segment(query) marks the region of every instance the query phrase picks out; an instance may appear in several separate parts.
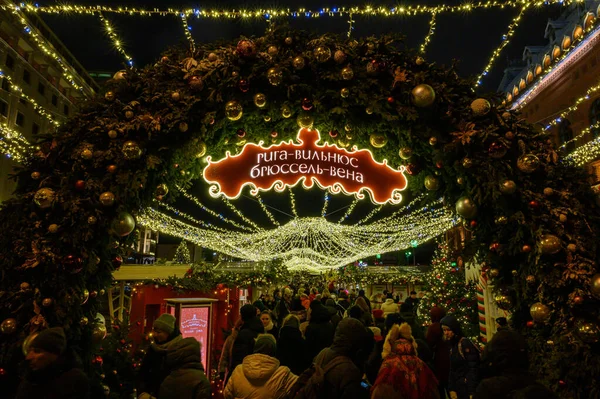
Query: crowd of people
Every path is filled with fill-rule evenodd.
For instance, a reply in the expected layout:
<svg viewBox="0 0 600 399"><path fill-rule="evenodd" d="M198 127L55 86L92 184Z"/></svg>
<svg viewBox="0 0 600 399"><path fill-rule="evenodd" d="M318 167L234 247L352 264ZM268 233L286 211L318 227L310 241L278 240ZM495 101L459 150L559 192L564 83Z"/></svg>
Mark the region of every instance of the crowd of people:
<svg viewBox="0 0 600 399"><path fill-rule="evenodd" d="M241 306L239 318L224 344L218 370L224 382L222 393L225 399L309 399L313 398L342 399L366 398L377 399L399 398L410 399L557 398L553 393L537 382L528 371L528 356L524 339L510 328L505 317L497 320L498 331L482 352L477 344L464 335L457 319L440 307L432 307L426 328L415 316L419 301L414 291L403 303L391 293L384 293L385 301L369 299L362 290L354 292L287 287L262 296L255 303ZM177 398L208 399L214 396L200 359L200 343L193 338L182 338L172 314L162 314L153 324L153 343L148 349L139 372L138 390L140 399L166 399ZM42 331L30 344L27 356L28 370L19 387L17 398L88 398L89 382L67 347L64 332L59 327Z"/></svg>

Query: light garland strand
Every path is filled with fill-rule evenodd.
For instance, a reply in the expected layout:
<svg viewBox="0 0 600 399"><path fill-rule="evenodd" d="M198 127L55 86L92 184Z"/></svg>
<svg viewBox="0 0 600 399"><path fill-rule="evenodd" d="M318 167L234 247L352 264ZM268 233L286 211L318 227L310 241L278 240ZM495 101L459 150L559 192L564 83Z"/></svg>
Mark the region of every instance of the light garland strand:
<svg viewBox="0 0 600 399"><path fill-rule="evenodd" d="M360 225L365 223L374 217L383 207L383 205L380 205L369 212L369 214L362 219L357 222L357 225Z"/></svg>
<svg viewBox="0 0 600 399"><path fill-rule="evenodd" d="M345 213L340 219L338 222L338 224L340 224L344 222L350 215L353 211L356 206L359 202L360 201L356 198L355 198L348 208Z"/></svg>
<svg viewBox="0 0 600 399"><path fill-rule="evenodd" d="M571 113L577 110L580 104L588 100L592 97L590 95L599 90L600 90L600 82L587 90L585 95L577 99L574 104L569 107L563 111L560 115L551 121L545 126L544 130L549 130L552 126L556 126L559 123L567 116Z"/></svg>
<svg viewBox="0 0 600 399"><path fill-rule="evenodd" d="M349 13L349 18L348 22L349 26L347 34L347 37L350 38L354 29L354 25L355 21L353 18L353 12Z"/></svg>
<svg viewBox="0 0 600 399"><path fill-rule="evenodd" d="M222 228L216 226L211 223L195 219L194 217L161 201L156 200L152 201L158 206L166 209L172 212L177 216L181 217L204 228L212 229L216 231L224 233L229 231L229 230Z"/></svg>
<svg viewBox="0 0 600 399"><path fill-rule="evenodd" d="M324 202L323 207L321 211L321 216L324 217L326 216L329 203L330 195L330 194L326 189L325 191L324 198Z"/></svg>
<svg viewBox="0 0 600 399"><path fill-rule="evenodd" d="M132 57L127 54L123 46L123 42L118 38L114 27L110 23L104 16L102 12L99 12L98 15L105 28L106 32L108 36L119 53L125 58L126 62L129 67L133 67L134 63Z"/></svg>
<svg viewBox="0 0 600 399"><path fill-rule="evenodd" d="M34 148L20 133L9 128L5 123L0 126L0 152L4 153L8 157L20 163L24 162L31 155Z"/></svg>
<svg viewBox="0 0 600 399"><path fill-rule="evenodd" d="M270 220L275 226L280 226L280 223L275 219L273 215L268 209L264 203L264 202L260 196L260 194L256 194L255 196L260 206L264 212Z"/></svg>
<svg viewBox="0 0 600 399"><path fill-rule="evenodd" d="M0 70L0 78L6 79L8 83L12 93L14 93L31 104L34 109L38 114L47 119L50 123L56 127L60 126L60 123L53 118L50 111L41 106L33 99L24 93L20 87L13 83L13 78L8 74L1 69Z"/></svg>
<svg viewBox="0 0 600 399"><path fill-rule="evenodd" d="M436 24L436 17L437 13L432 11L431 16L429 23L429 30L423 42L420 46L419 53L424 54L428 45L430 42L435 32Z"/></svg>
<svg viewBox="0 0 600 399"><path fill-rule="evenodd" d="M573 39L573 45L567 49L561 49L561 54L559 57L552 60L552 64L541 74L535 77L537 80L535 84L526 91L520 94L516 97L512 99L512 109L520 109L527 105L529 100L534 97L534 95L542 83L562 65L573 52L577 51L598 34L600 34L600 26L594 27L593 25L584 31L580 38L576 39Z"/></svg>
<svg viewBox="0 0 600 399"><path fill-rule="evenodd" d="M573 163L578 166L582 166L600 157L600 137L598 137L585 144L580 146L570 153L565 157L566 160ZM584 129L580 135L578 135L578 138L586 134L589 134L592 130L600 128L600 121L595 123Z"/></svg>
<svg viewBox="0 0 600 399"><path fill-rule="evenodd" d="M297 212L295 200L295 196L292 190L292 187L290 186L289 185L288 190L290 198L290 204L292 213L296 219L297 218L299 217Z"/></svg>
<svg viewBox="0 0 600 399"><path fill-rule="evenodd" d="M184 12L180 12L180 17L182 21L184 32L186 39L189 40L191 53L194 54L195 52L195 42L192 36L191 31L191 26L189 26L186 15Z"/></svg>
<svg viewBox="0 0 600 399"><path fill-rule="evenodd" d="M232 203L224 196L220 196L220 197L227 206L239 217L246 223L248 224L257 230L261 230L261 228L257 225L253 221L249 219Z"/></svg>
<svg viewBox="0 0 600 399"><path fill-rule="evenodd" d="M477 9L496 8L502 9L507 7L518 8L525 6L540 7L555 4L563 4L580 3L584 0L514 0L502 1L491 0L474 3L466 3L458 5L446 5L426 6L422 5L412 6L374 7L370 5L351 7L320 8L314 11L302 8L296 10L265 8L229 10L190 9L182 10L170 9L156 9L147 10L139 8L100 6L89 6L69 4L42 6L29 4L24 5L24 9L29 12L84 14L93 14L98 12L145 16L158 15L162 16L183 14L200 18L263 18L267 15L274 17L292 17L315 18L326 16L344 16L351 13L355 15L366 16L381 16L385 17L398 16L412 16L430 13L461 13L470 12Z"/></svg>
<svg viewBox="0 0 600 399"><path fill-rule="evenodd" d="M211 215L229 224L242 230L249 231L255 231L255 229L252 229L246 226L244 226L221 215L202 204L202 202L192 195L188 193L180 186L175 187L181 192L184 197L193 202L199 207Z"/></svg>
<svg viewBox="0 0 600 399"><path fill-rule="evenodd" d="M526 2L521 9L518 15L514 18L509 26L507 31L502 37L502 41L500 45L493 52L487 64L484 68L482 72L477 76L475 84L473 90L481 85L481 81L483 77L487 75L491 70L496 60L499 56L502 51L510 42L511 38L514 34L516 29L519 25L519 22L523 16L525 12L531 4Z"/></svg>

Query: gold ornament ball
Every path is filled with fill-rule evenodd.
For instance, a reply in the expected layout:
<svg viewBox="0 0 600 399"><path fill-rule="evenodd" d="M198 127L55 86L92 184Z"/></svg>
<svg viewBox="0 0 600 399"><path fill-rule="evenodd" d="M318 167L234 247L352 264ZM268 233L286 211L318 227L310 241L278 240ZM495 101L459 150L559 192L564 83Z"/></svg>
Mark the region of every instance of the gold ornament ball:
<svg viewBox="0 0 600 399"><path fill-rule="evenodd" d="M559 217L559 221L562 223L566 223L568 219L567 216L568 215L562 214Z"/></svg>
<svg viewBox="0 0 600 399"><path fill-rule="evenodd" d="M457 180L457 184L462 185L464 184L464 178L462 177L458 177Z"/></svg>
<svg viewBox="0 0 600 399"><path fill-rule="evenodd" d="M414 105L418 107L429 107L434 103L435 99L435 92L433 88L429 85L425 84L420 84L412 89L411 94L411 98Z"/></svg>
<svg viewBox="0 0 600 399"><path fill-rule="evenodd" d="M42 301L42 306L47 307L48 307L52 306L53 302L53 299L51 298L44 298Z"/></svg>
<svg viewBox="0 0 600 399"><path fill-rule="evenodd" d="M185 122L180 122L178 127L180 132L185 133L188 129L189 128L187 123Z"/></svg>
<svg viewBox="0 0 600 399"><path fill-rule="evenodd" d="M416 65L422 65L425 61L423 57L419 56L417 57L416 57L415 61Z"/></svg>
<svg viewBox="0 0 600 399"><path fill-rule="evenodd" d="M511 117L511 113L506 111L502 113L502 118L506 121L510 119Z"/></svg>
<svg viewBox="0 0 600 399"><path fill-rule="evenodd" d="M546 305L540 302L532 304L530 308L530 313L534 322L539 323L544 323L549 320L550 316L550 308Z"/></svg>
<svg viewBox="0 0 600 399"><path fill-rule="evenodd" d="M534 275L528 275L526 278L526 282L530 284L536 283L535 282L536 280Z"/></svg>
<svg viewBox="0 0 600 399"><path fill-rule="evenodd" d="M590 290L593 296L599 299L600 299L600 273L599 273L592 276L590 286Z"/></svg>
<svg viewBox="0 0 600 399"><path fill-rule="evenodd" d="M50 226L49 224L48 230L49 232L54 234L55 233L58 231L59 227L57 224L51 224Z"/></svg>
<svg viewBox="0 0 600 399"><path fill-rule="evenodd" d="M346 148L349 147L350 144L351 143L342 139L339 139L337 142L338 146L342 148Z"/></svg>
<svg viewBox="0 0 600 399"><path fill-rule="evenodd" d="M411 158L413 154L413 152L411 148L409 147L404 147L399 150L399 157L404 160L407 160Z"/></svg>
<svg viewBox="0 0 600 399"><path fill-rule="evenodd" d="M259 93L255 94L253 99L255 106L259 107L257 108L262 108L266 105L267 99L266 100L266 95L262 93Z"/></svg>
<svg viewBox="0 0 600 399"><path fill-rule="evenodd" d="M576 244L575 244L572 243L567 245L567 250L570 252L576 252L577 248Z"/></svg>
<svg viewBox="0 0 600 399"><path fill-rule="evenodd" d="M93 152L91 150L86 148L87 149L82 150L81 154L81 158L85 160L91 160L93 156Z"/></svg>
<svg viewBox="0 0 600 399"><path fill-rule="evenodd" d="M265 115L263 118L263 119L265 122L269 122L271 121L271 117L269 115Z"/></svg>
<svg viewBox="0 0 600 399"><path fill-rule="evenodd" d="M117 81L126 79L127 73L127 71L125 70L121 70L117 72L113 75L113 80L117 80Z"/></svg>
<svg viewBox="0 0 600 399"><path fill-rule="evenodd" d="M0 323L0 332L7 335L15 333L17 329L17 323L16 319L12 318L7 318Z"/></svg>
<svg viewBox="0 0 600 399"><path fill-rule="evenodd" d="M341 50L336 50L334 54L334 60L336 63L341 64L345 62L346 58L346 54Z"/></svg>
<svg viewBox="0 0 600 399"><path fill-rule="evenodd" d="M107 334L107 330L104 324L96 324L93 329L92 334L92 342L95 344L99 344L105 338Z"/></svg>
<svg viewBox="0 0 600 399"><path fill-rule="evenodd" d="M588 344L593 344L597 343L600 339L600 330L599 326L595 323L582 320L577 320L575 323L575 329L580 339L584 342Z"/></svg>
<svg viewBox="0 0 600 399"><path fill-rule="evenodd" d="M243 113L243 108L241 104L237 101L233 100L228 102L227 102L225 106L225 115L228 119L232 121L236 121L240 119L242 117Z"/></svg>
<svg viewBox="0 0 600 399"><path fill-rule="evenodd" d="M117 166L115 165L110 165L107 167L107 171L112 174L113 172L114 174L117 170Z"/></svg>
<svg viewBox="0 0 600 399"><path fill-rule="evenodd" d="M208 54L208 59L210 62L214 62L218 60L218 57L216 53L212 52Z"/></svg>
<svg viewBox="0 0 600 399"><path fill-rule="evenodd" d="M536 171L540 165L540 161L538 157L532 154L527 154L520 157L517 162L517 166L519 170L525 173L532 173Z"/></svg>
<svg viewBox="0 0 600 399"><path fill-rule="evenodd" d="M168 194L169 190L167 185L163 183L163 184L158 185L155 192L155 195L159 195L164 196Z"/></svg>
<svg viewBox="0 0 600 399"><path fill-rule="evenodd" d="M560 239L556 236L551 234L545 234L540 238L539 245L543 254L550 255L558 253L561 249L561 243Z"/></svg>
<svg viewBox="0 0 600 399"><path fill-rule="evenodd" d="M88 224L93 225L97 223L97 218L94 216L89 216L87 220Z"/></svg>
<svg viewBox="0 0 600 399"><path fill-rule="evenodd" d="M127 119L131 119L135 116L134 115L133 111L129 110L128 109L125 113L125 118Z"/></svg>
<svg viewBox="0 0 600 399"><path fill-rule="evenodd" d="M502 309L503 310L510 310L513 308L514 304L513 297L506 293L499 293L495 295L494 299L498 308Z"/></svg>
<svg viewBox="0 0 600 399"><path fill-rule="evenodd" d="M495 268L493 268L489 270L488 275L492 278L497 278L500 274L500 273L499 269Z"/></svg>
<svg viewBox="0 0 600 399"><path fill-rule="evenodd" d="M424 184L425 188L430 191L434 191L439 189L439 179L434 176L430 175L425 177Z"/></svg>
<svg viewBox="0 0 600 399"><path fill-rule="evenodd" d="M291 45L293 42L293 38L291 37L286 37L285 40L285 44L287 45Z"/></svg>
<svg viewBox="0 0 600 399"><path fill-rule="evenodd" d="M206 154L207 150L207 147L205 143L204 142L200 142L198 146L198 151L196 155L197 158L201 158L202 157Z"/></svg>
<svg viewBox="0 0 600 399"><path fill-rule="evenodd" d="M347 88L342 88L340 91L340 96L343 98L348 98L350 94L350 90Z"/></svg>
<svg viewBox="0 0 600 399"><path fill-rule="evenodd" d="M370 141L371 146L378 149L382 148L386 145L388 140L386 135L380 134L371 134L369 139Z"/></svg>
<svg viewBox="0 0 600 399"><path fill-rule="evenodd" d="M31 174L31 178L34 180L38 180L41 176L40 172L35 171L37 172L32 172Z"/></svg>
<svg viewBox="0 0 600 399"><path fill-rule="evenodd" d="M372 107L367 107L365 110L365 112L369 115L373 114L374 111Z"/></svg>
<svg viewBox="0 0 600 399"><path fill-rule="evenodd" d="M118 137L118 134L116 130L110 130L108 133L109 138L114 139Z"/></svg>
<svg viewBox="0 0 600 399"><path fill-rule="evenodd" d="M473 101L470 106L472 111L475 116L482 116L487 114L491 109L491 105L489 101L486 99L480 98Z"/></svg>
<svg viewBox="0 0 600 399"><path fill-rule="evenodd" d="M514 194L516 191L517 187L516 183L512 180L505 180L500 183L500 185L499 189L502 194L509 195Z"/></svg>
<svg viewBox="0 0 600 399"><path fill-rule="evenodd" d="M49 188L41 188L35 193L33 201L39 208L44 209L51 207L55 199L55 194L53 190Z"/></svg>
<svg viewBox="0 0 600 399"><path fill-rule="evenodd" d="M345 80L350 80L354 77L354 73L351 67L347 66L349 67L344 67L341 72L342 79Z"/></svg>
<svg viewBox="0 0 600 399"><path fill-rule="evenodd" d="M314 123L314 119L312 115L305 113L301 113L297 118L297 123L300 128L304 128L311 129Z"/></svg>
<svg viewBox="0 0 600 399"><path fill-rule="evenodd" d="M111 192L103 192L99 197L100 202L103 206L108 207L113 205L115 201L115 197L113 193Z"/></svg>
<svg viewBox="0 0 600 399"><path fill-rule="evenodd" d="M130 140L125 142L122 147L122 153L127 160L134 160L140 158L142 154L142 150L138 144L137 142L133 141Z"/></svg>
<svg viewBox="0 0 600 399"><path fill-rule="evenodd" d="M171 99L174 101L180 101L181 97L180 93L177 91L173 91L171 95Z"/></svg>
<svg viewBox="0 0 600 399"><path fill-rule="evenodd" d="M268 47L267 53L271 56L275 56L277 55L279 51L278 47L272 45Z"/></svg>
<svg viewBox="0 0 600 399"><path fill-rule="evenodd" d="M30 284L26 282L22 282L20 285L20 290L22 291L26 291L30 289L31 288Z"/></svg>
<svg viewBox="0 0 600 399"><path fill-rule="evenodd" d="M462 217L466 219L472 219L476 217L478 209L476 204L468 197L462 197L457 200L455 208L457 213Z"/></svg>
<svg viewBox="0 0 600 399"><path fill-rule="evenodd" d="M329 47L325 46L320 46L315 49L314 54L315 58L319 63L323 63L328 61L331 57L331 50Z"/></svg>
<svg viewBox="0 0 600 399"><path fill-rule="evenodd" d="M104 97L107 101L111 101L111 102L115 100L116 96L114 92L113 91L110 91L106 92Z"/></svg>
<svg viewBox="0 0 600 399"><path fill-rule="evenodd" d="M551 188L548 187L544 188L543 192L545 196L552 196L554 192L555 191Z"/></svg>
<svg viewBox="0 0 600 399"><path fill-rule="evenodd" d="M283 72L278 68L270 68L267 72L267 78L270 84L274 86L277 86L282 83L283 79Z"/></svg>
<svg viewBox="0 0 600 399"><path fill-rule="evenodd" d="M347 132L351 132L353 129L351 125L350 124L346 124L344 127L344 130Z"/></svg>
<svg viewBox="0 0 600 399"><path fill-rule="evenodd" d="M436 137L431 137L429 140L429 145L434 146L437 144L438 140Z"/></svg>
<svg viewBox="0 0 600 399"><path fill-rule="evenodd" d="M511 271L511 274L516 277L517 275L518 277L518 271L514 269Z"/></svg>
<svg viewBox="0 0 600 399"><path fill-rule="evenodd" d="M112 227L116 234L122 237L124 237L128 235L134 230L136 225L134 217L129 213L124 211L120 212L112 224Z"/></svg>
<svg viewBox="0 0 600 399"><path fill-rule="evenodd" d="M292 110L290 106L288 105L283 105L281 109L281 113L284 118L290 118L292 115Z"/></svg>
<svg viewBox="0 0 600 399"><path fill-rule="evenodd" d="M297 70L302 70L305 66L306 63L304 58L302 56L298 56L294 58L292 63L294 68Z"/></svg>
<svg viewBox="0 0 600 399"><path fill-rule="evenodd" d="M471 158L465 157L462 161L462 167L466 169L468 169L472 167L473 166L473 162Z"/></svg>

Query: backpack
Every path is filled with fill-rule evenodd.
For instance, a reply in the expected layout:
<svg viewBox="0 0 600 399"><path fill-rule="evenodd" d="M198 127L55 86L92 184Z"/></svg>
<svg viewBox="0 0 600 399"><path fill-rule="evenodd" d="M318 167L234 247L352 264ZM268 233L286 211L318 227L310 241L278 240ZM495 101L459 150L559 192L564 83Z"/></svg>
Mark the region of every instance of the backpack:
<svg viewBox="0 0 600 399"><path fill-rule="evenodd" d="M345 356L338 356L329 361L325 367L315 364L301 374L295 384L291 388L287 395L287 399L317 399L323 397L322 393L325 383L325 378L328 372L343 363L352 362L350 358Z"/></svg>

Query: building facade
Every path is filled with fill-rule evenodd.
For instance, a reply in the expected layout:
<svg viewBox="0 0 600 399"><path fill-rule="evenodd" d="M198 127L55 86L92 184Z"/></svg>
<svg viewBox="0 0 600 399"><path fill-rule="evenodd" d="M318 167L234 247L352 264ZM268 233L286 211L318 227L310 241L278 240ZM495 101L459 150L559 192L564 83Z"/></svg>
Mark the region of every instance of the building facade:
<svg viewBox="0 0 600 399"><path fill-rule="evenodd" d="M19 136L31 143L35 143L36 135L51 131L75 112L78 102L91 97L98 91L99 87L59 39L36 14L25 14L9 0L0 0L0 138ZM14 182L7 178L15 162L10 153L0 155L0 203L9 198L14 188Z"/></svg>
<svg viewBox="0 0 600 399"><path fill-rule="evenodd" d="M526 46L523 52L522 60L506 69L499 89L505 96L505 101L511 109L518 110L527 121L551 133L553 141L563 156L577 157L578 164L586 165L592 174L591 183L596 185L600 180L600 163L593 149L600 134L600 74L600 0L588 1L571 4L559 18L548 21L544 34L547 44L540 46Z"/></svg>

